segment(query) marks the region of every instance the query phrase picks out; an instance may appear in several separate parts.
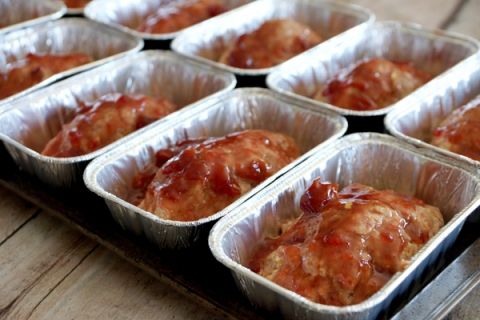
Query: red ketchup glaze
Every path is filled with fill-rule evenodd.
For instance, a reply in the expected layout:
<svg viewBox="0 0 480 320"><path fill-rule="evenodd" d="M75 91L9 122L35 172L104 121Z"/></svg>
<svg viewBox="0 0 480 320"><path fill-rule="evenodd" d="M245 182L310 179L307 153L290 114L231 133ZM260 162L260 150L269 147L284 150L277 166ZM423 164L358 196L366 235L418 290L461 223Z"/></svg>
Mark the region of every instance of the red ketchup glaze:
<svg viewBox="0 0 480 320"><path fill-rule="evenodd" d="M91 62L92 58L84 54L76 54L54 55L53 54L41 55L29 53L22 59L10 64L7 69L7 73L0 73L0 99L2 99L24 90L56 74L69 69Z"/></svg>
<svg viewBox="0 0 480 320"><path fill-rule="evenodd" d="M146 190L148 186L153 180L159 168L160 168L169 160L188 147L201 143L206 139L200 138L198 139L190 139L184 140L169 148L158 150L155 154L155 164L149 166L134 176L132 183L132 191L128 198L128 201L135 205L139 205L140 203L145 197Z"/></svg>
<svg viewBox="0 0 480 320"><path fill-rule="evenodd" d="M271 175L271 166L263 160L259 159L255 159L250 162L237 167L236 171L239 176L248 180L253 181L259 183L267 178Z"/></svg>
<svg viewBox="0 0 480 320"><path fill-rule="evenodd" d="M156 171L154 168L150 168L143 171L134 176L132 183L132 189L128 196L127 201L135 205L139 205L142 200L144 199L146 190L148 186L155 177Z"/></svg>
<svg viewBox="0 0 480 320"><path fill-rule="evenodd" d="M161 167L164 164L171 158L177 154L174 150L170 149L163 149L156 152L155 157L155 164L157 167Z"/></svg>
<svg viewBox="0 0 480 320"><path fill-rule="evenodd" d="M333 199L338 197L338 184L323 183L317 179L312 184L306 191L301 198L300 207L305 212L313 213L318 212L329 202Z"/></svg>
<svg viewBox="0 0 480 320"><path fill-rule="evenodd" d="M167 100L161 98L155 99L145 96L129 96L116 93L104 95L92 103L84 104L70 122L63 125L61 131L47 143L42 152L43 155L58 157L70 157L77 156L89 153L107 145L164 116L176 110L174 105Z"/></svg>
<svg viewBox="0 0 480 320"><path fill-rule="evenodd" d="M199 180L206 181L215 193L228 195L237 198L241 193L237 179L230 165L226 162L224 151L220 147L230 144L240 137L238 134L231 134L222 139L211 139L206 141L202 144L188 147L179 154L174 161L167 163L161 170L164 175L170 175L172 179L169 184L162 189L162 193L173 200L180 199L184 185L184 180ZM248 178L253 177L252 181L259 182L270 175L272 172L264 172L261 180L255 175L257 162L263 163L263 160L254 160L248 164L238 168L235 172L239 177ZM258 139L259 143L269 144L269 141L264 139ZM245 153L243 156L249 157Z"/></svg>
<svg viewBox="0 0 480 320"><path fill-rule="evenodd" d="M456 110L440 123L438 127L434 129L433 134L432 144L471 158L475 160L480 160L480 103L474 103L462 107Z"/></svg>
<svg viewBox="0 0 480 320"><path fill-rule="evenodd" d="M157 163L161 164L155 177L145 191L145 199L139 206L164 218L182 221L190 221L211 215L229 204L287 164L295 159L299 153L294 141L289 137L276 133L260 130L247 130L218 138L200 139L196 141L188 140L176 145L169 149L164 149L157 152Z"/></svg>
<svg viewBox="0 0 480 320"><path fill-rule="evenodd" d="M89 0L63 0L63 1L68 8L76 9L83 8L91 1Z"/></svg>
<svg viewBox="0 0 480 320"><path fill-rule="evenodd" d="M225 12L227 9L222 0L178 0L165 4L153 13L147 16L137 29L137 31L156 34L175 32Z"/></svg>
<svg viewBox="0 0 480 320"><path fill-rule="evenodd" d="M251 270L315 302L340 306L358 303L366 299L381 288L395 273L404 269L413 255L443 224L443 218L437 208L426 205L420 200L399 194L390 190L380 191L356 183L338 192L338 185L320 182L317 178L300 199L300 203L303 213L296 222L278 237L265 239L254 251L248 264Z"/></svg>
<svg viewBox="0 0 480 320"><path fill-rule="evenodd" d="M381 58L378 58L359 63L351 72L344 76L339 76L330 82L315 94L314 99L325 101L341 108L363 111L380 109L388 106L399 100L431 79L430 75L413 67L413 65L409 63L389 61Z"/></svg>
<svg viewBox="0 0 480 320"><path fill-rule="evenodd" d="M241 35L235 42L223 52L219 60L222 63L235 67L253 69L266 68L277 65L310 48L318 44L322 41L321 37L307 26L290 19L274 19L263 23L259 28L249 33Z"/></svg>

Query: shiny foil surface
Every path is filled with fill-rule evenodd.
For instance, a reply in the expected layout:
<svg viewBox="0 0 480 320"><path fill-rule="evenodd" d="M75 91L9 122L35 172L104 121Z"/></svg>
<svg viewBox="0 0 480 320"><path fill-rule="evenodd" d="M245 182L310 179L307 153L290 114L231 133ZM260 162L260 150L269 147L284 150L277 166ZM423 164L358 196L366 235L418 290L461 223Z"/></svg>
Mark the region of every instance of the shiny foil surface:
<svg viewBox="0 0 480 320"><path fill-rule="evenodd" d="M427 269L436 263L436 259L452 244L466 219L480 205L480 178L475 173L474 167L463 162L449 159L430 150L421 150L390 136L372 133L361 133L347 136L336 141L318 152L267 187L258 194L233 210L216 224L210 234L209 245L216 259L230 269L239 288L253 304L289 319L374 319L383 311L388 309L391 302L395 297L409 289L409 285L418 280ZM378 189L391 189L404 194L414 196L441 209L446 225L439 230L412 259L411 264L402 272L396 273L383 288L366 300L358 304L341 307L315 303L266 279L250 270L245 265L257 243L274 230L279 230L279 226L300 214L299 206L300 198L316 177L338 184L343 187L352 183L362 183Z"/></svg>
<svg viewBox="0 0 480 320"><path fill-rule="evenodd" d="M18 166L52 185L67 187L81 181L84 167L92 159L124 143L128 136L86 155L67 158L57 158L44 156L40 153L49 140L55 136L63 124L69 122L80 107L79 102L92 101L108 93L140 94L166 98L181 108L187 106L208 96L233 89L236 83L234 75L213 69L185 59L171 52L163 51L143 51L112 62L106 65L65 80L16 100L9 105L7 111L0 115L0 138ZM162 122L175 119L175 114L183 111L181 110L157 121ZM138 135L140 131L130 134L130 136Z"/></svg>
<svg viewBox="0 0 480 320"><path fill-rule="evenodd" d="M55 20L61 18L66 13L67 9L63 2L58 0L0 0L0 23L4 27L0 26L0 34L27 27L40 23Z"/></svg>
<svg viewBox="0 0 480 320"><path fill-rule="evenodd" d="M182 30L175 32L159 34L154 34L137 31L136 29L147 15L154 12L160 6L173 2L170 0L124 0L120 1L116 0L103 0L99 1L94 1L88 4L84 9L84 13L87 18L113 26L131 34L142 38L146 40L171 40L180 34ZM225 6L229 11L252 1L254 0L225 0Z"/></svg>
<svg viewBox="0 0 480 320"><path fill-rule="evenodd" d="M8 103L21 96L66 77L92 68L140 50L143 46L143 40L99 23L80 18L70 18L50 22L11 32L5 35L0 35L0 72L6 72L9 63L20 60L29 53L40 54L59 54L82 53L89 55L95 61L56 74L25 90L4 99L0 100L0 113L8 107Z"/></svg>
<svg viewBox="0 0 480 320"><path fill-rule="evenodd" d="M415 68L429 73L436 77L476 53L480 47L478 41L465 36L442 31L431 31L415 24L390 22L376 22L372 26L346 34L332 41L318 46L293 59L268 76L267 81L268 87L283 94L316 104L320 108L326 108L347 116L373 116L384 115L393 109L394 104L381 109L368 111L359 111L340 108L324 102L316 101L311 98L319 87L334 79L336 75L352 68L356 63L377 57L381 57L395 61L411 62ZM414 93L424 90L425 85L417 89ZM438 78L433 78L428 84L435 83Z"/></svg>
<svg viewBox="0 0 480 320"><path fill-rule="evenodd" d="M438 147L430 144L433 131L440 123L444 119L456 109L468 103L475 102L471 100L477 98L475 103L479 103L478 97L480 94L480 53L468 59L465 64L456 68L442 78L436 86L429 86L422 95L414 95L398 104L391 113L389 113L385 119L385 125L388 131L395 136L410 143L426 148L433 149L438 152L451 156L453 158L468 162L476 166L480 169L480 162L467 157Z"/></svg>
<svg viewBox="0 0 480 320"><path fill-rule="evenodd" d="M246 69L233 67L217 62L223 51L241 35L255 30L264 22L272 19L285 18L291 18L298 22L304 23L325 39L330 39L350 29L364 29L374 20L373 14L367 10L354 5L348 5L331 1L301 0L261 0L252 3L198 25L190 28L178 36L172 43L172 50L203 62L229 71L239 75L264 76L279 66L260 69ZM322 43L330 42L327 40Z"/></svg>
<svg viewBox="0 0 480 320"><path fill-rule="evenodd" d="M296 103L273 92L265 89L249 88L251 89L238 89L204 101L167 123L159 123L110 153L96 159L86 169L84 179L88 188L105 199L115 220L124 228L138 235L144 235L161 248L185 248L204 238L213 223L280 176L300 163L316 151L320 150L327 144L346 133L347 124L344 118L333 113L316 111L308 104ZM221 136L244 129L265 129L289 135L295 140L299 147L301 156L230 205L212 216L189 222L166 220L141 209L125 200L131 191L133 178L149 164L155 163L155 151L164 148L186 139Z"/></svg>

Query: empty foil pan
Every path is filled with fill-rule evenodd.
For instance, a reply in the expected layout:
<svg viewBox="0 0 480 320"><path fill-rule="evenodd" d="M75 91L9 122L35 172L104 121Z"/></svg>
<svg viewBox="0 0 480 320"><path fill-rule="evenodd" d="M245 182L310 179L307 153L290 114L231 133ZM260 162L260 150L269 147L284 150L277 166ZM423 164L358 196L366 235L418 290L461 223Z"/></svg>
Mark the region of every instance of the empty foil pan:
<svg viewBox="0 0 480 320"><path fill-rule="evenodd" d="M133 35L140 37L146 40L171 40L180 34L182 30L175 32L159 34L154 34L137 31L136 29L149 13L153 13L156 9L173 2L170 0L125 0L121 1L113 0L104 0L100 1L92 1L84 10L84 15L90 19L104 23L118 28ZM254 0L224 0L225 6L229 11L252 1Z"/></svg>
<svg viewBox="0 0 480 320"><path fill-rule="evenodd" d="M470 165L456 161L450 161L445 157L429 150L418 149L390 136L372 133L364 133L346 136L324 148L267 187L258 194L233 210L216 224L210 234L209 245L216 259L230 269L237 285L254 305L268 310L273 314L292 319L376 319L381 312L388 309L391 300L408 290L409 286L434 264L441 253L453 243L467 217L471 214L480 203L480 180ZM362 183L378 189L392 189L401 193L414 196L441 209L446 224L412 259L411 264L402 272L395 274L385 286L369 298L358 304L341 307L315 303L270 281L248 269L245 265L257 243L262 240L269 231L276 230L287 220L299 215L299 201L303 193L318 176L324 181L330 181L343 187L352 183Z"/></svg>
<svg viewBox="0 0 480 320"><path fill-rule="evenodd" d="M0 33L5 33L17 29L28 27L40 23L55 20L60 18L65 14L67 10L63 2L55 0L0 0Z"/></svg>
<svg viewBox="0 0 480 320"><path fill-rule="evenodd" d="M71 120L81 101L92 101L108 93L142 94L154 97L165 97L177 106L183 108L208 96L234 89L236 81L232 74L206 67L185 59L173 53L164 51L145 51L140 53L133 54L103 66L63 81L18 99L10 104L9 109L0 115L0 138L18 166L51 185L62 186L70 186L81 180L84 167L89 161L113 148L124 144L126 137L86 155L67 158L59 158L44 156L40 153L49 140L55 136L63 124ZM175 120L175 113L182 113L183 109L157 121L166 122L170 119Z"/></svg>
<svg viewBox="0 0 480 320"><path fill-rule="evenodd" d="M80 18L70 18L50 22L11 32L0 36L0 73L6 71L8 64L16 60L20 60L29 53L42 54L57 54L84 53L93 58L93 62L70 69L54 75L27 89L4 99L0 100L0 113L5 104L19 97L63 78L86 70L116 59L133 52L138 51L143 47L143 40L104 25Z"/></svg>
<svg viewBox="0 0 480 320"><path fill-rule="evenodd" d="M172 42L172 50L203 62L243 76L264 76L278 67L258 69L247 69L232 67L218 62L219 58L225 49L241 35L252 31L259 27L263 22L273 19L284 18L291 18L298 22L304 23L325 39L329 39L350 29L363 29L374 20L374 15L367 10L354 5L349 5L331 1L299 0L294 1L286 0L261 0L252 3L188 29Z"/></svg>
<svg viewBox="0 0 480 320"><path fill-rule="evenodd" d="M359 111L340 108L330 104L314 100L311 98L322 84L326 84L340 72L363 60L381 57L394 61L411 62L416 68L437 76L461 62L478 51L480 47L477 41L469 37L442 31L431 31L414 24L395 22L376 22L371 27L347 34L327 44L314 48L283 65L267 78L268 87L283 94L316 104L320 108L326 108L347 116L355 116L364 117L384 115L393 109L393 105L381 109L368 111ZM435 86L436 77L414 92L419 92L429 87Z"/></svg>
<svg viewBox="0 0 480 320"><path fill-rule="evenodd" d="M197 106L195 112L184 113L169 123L160 123L150 128L124 145L92 162L85 171L84 178L87 187L105 200L114 218L122 227L139 235L143 235L162 248L186 248L204 237L214 222L290 169L305 159L316 150L323 148L327 143L338 138L345 133L347 124L345 118L334 114L314 111L309 104L294 103L289 99L282 98L276 93L263 89L238 89L207 100ZM132 189L132 181L135 175L143 170L148 164L155 163L155 152L185 139L220 136L245 129L265 129L290 135L297 143L302 155L296 160L285 167L230 205L212 216L189 222L182 222L162 219L155 215L141 209L125 200Z"/></svg>
<svg viewBox="0 0 480 320"><path fill-rule="evenodd" d="M439 125L441 121L456 109L470 102L480 95L480 53L469 59L462 67L452 71L443 78L435 87L431 86L420 96L413 96L400 102L385 119L385 125L389 132L395 136L410 143L423 147L432 149L457 159L461 159L475 165L480 169L480 162L435 146L430 144L434 129Z"/></svg>

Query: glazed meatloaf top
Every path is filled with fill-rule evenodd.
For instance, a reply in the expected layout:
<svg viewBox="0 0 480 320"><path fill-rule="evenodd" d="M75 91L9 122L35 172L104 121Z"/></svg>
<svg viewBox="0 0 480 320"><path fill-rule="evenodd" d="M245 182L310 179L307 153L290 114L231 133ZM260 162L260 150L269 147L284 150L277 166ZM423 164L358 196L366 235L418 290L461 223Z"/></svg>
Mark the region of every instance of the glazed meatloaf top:
<svg viewBox="0 0 480 320"><path fill-rule="evenodd" d="M320 182L317 178L301 198L301 208L303 213L297 221L285 227L286 230L279 237L266 239L255 252L249 264L252 270L282 286L318 303L341 306L356 304L368 298L382 287L396 272L401 271L409 264L412 257L444 224L442 216L438 208L431 206L416 198L405 196L391 190L380 191L362 184L352 184L339 191L338 185Z"/></svg>

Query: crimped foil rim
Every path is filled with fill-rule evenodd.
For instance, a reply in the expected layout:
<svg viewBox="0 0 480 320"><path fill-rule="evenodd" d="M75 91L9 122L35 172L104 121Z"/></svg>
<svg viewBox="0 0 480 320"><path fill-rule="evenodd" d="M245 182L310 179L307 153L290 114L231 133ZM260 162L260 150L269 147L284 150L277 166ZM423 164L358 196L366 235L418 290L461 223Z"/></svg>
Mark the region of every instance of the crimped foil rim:
<svg viewBox="0 0 480 320"><path fill-rule="evenodd" d="M4 28L0 28L0 35L5 34L9 32L38 24L59 19L67 13L67 8L63 2L58 0L46 0L42 1L38 1L41 3L45 3L45 5L52 5L52 7L57 7L57 10L49 14L25 21L20 22L6 27Z"/></svg>
<svg viewBox="0 0 480 320"><path fill-rule="evenodd" d="M427 38L449 38L450 41L471 48L473 52L463 60L459 62L451 68L437 75L433 79L400 100L389 106L384 108L370 111L360 111L341 108L328 103L319 101L279 88L276 84L282 77L282 72L291 68L297 64L302 64L303 60L316 55L320 52L318 46L311 49L295 57L281 65L275 70L267 76L266 82L268 88L280 93L299 100L312 103L321 108L325 108L341 114L345 116L356 116L363 117L382 116L387 114L411 95L416 95L430 87L435 87L438 80L448 74L452 69L460 67L466 59L470 58L480 51L480 41L472 37L455 32L440 30L434 30L426 29L419 24L410 22L390 21L376 21L369 27L374 28L387 28L391 26L404 29L410 32L415 33ZM339 46L345 46L340 38L325 44L332 48Z"/></svg>
<svg viewBox="0 0 480 320"><path fill-rule="evenodd" d="M227 216L214 225L210 232L209 239L209 247L215 259L227 267L233 272L249 278L299 305L307 308L312 312L325 312L338 315L345 315L364 312L384 302L421 263L449 236L451 231L463 224L468 217L480 204L480 193L464 209L454 215L449 222L442 227L412 258L410 263L404 271L398 272L378 291L369 298L358 304L341 307L316 303L265 278L229 258L223 249L221 243L226 233L230 229L244 219L250 216L249 212L254 212L258 206L251 200L242 206L235 209ZM356 133L344 137L330 144L323 150L281 177L283 184L288 186L298 179L296 175L302 169L308 169L323 160L330 158L329 154L334 154L353 145L375 143L379 143L410 152L416 155L452 168L458 169L468 174L480 185L480 176L471 165L458 161L453 162L446 157L428 149L419 149L391 136L375 133ZM281 186L271 184L257 194L257 202L266 202L276 198L277 190L282 190Z"/></svg>
<svg viewBox="0 0 480 320"><path fill-rule="evenodd" d="M281 67L285 63L297 57L297 56L286 61L281 64L269 68L253 69L247 69L234 67L192 54L183 52L181 49L181 43L186 41L184 38L188 39L190 33L196 34L198 28L204 28L207 26L218 24L223 20L228 20L229 17L233 19L238 15L239 17L243 11L253 10L251 7L255 8L255 6L265 6L270 2L276 3L274 0L258 0L240 7L186 29L177 37L171 42L171 49L176 52L187 57L191 58L206 64L212 65L240 76L265 76ZM343 34L372 23L375 21L375 16L369 9L353 4L349 4L340 2L336 2L332 0L319 0L314 4L318 6L328 6L334 8L338 8L346 12L360 14L364 15L366 19L365 21L333 37L322 42L315 47L321 46L330 42L334 39ZM309 49L303 53L305 53L313 49Z"/></svg>
<svg viewBox="0 0 480 320"><path fill-rule="evenodd" d="M121 158L124 151L117 147L116 149L93 160L85 169L83 177L84 182L88 189L106 200L117 203L151 221L165 226L186 227L196 227L217 220L226 215L241 203L256 195L259 189L258 186L254 188L223 209L210 216L193 221L179 221L163 219L128 202L100 187L96 181L96 178L104 166ZM180 123L188 119L194 118L197 113L213 108L224 99L247 93L254 95L268 95L282 100L287 102L294 103L291 99L283 97L272 91L262 88L242 88L215 96L194 104L195 112L179 114L175 122ZM337 114L322 110L320 111L313 107L301 107L297 105L292 105L292 107L315 113L320 113L333 121L337 121L338 127L338 131L326 140L321 143L322 148L331 144L345 133L348 125L346 119ZM140 148L143 143L151 139L158 134L157 130L150 130L141 137L136 136L136 141L132 142L133 138L129 140L125 147ZM282 175L295 166L299 164L312 155L318 147L318 145L302 155L297 159L280 170ZM171 122L163 124L158 123L150 128L161 127L164 131L177 127L175 123ZM275 180L279 176L266 179L263 183L269 184Z"/></svg>

